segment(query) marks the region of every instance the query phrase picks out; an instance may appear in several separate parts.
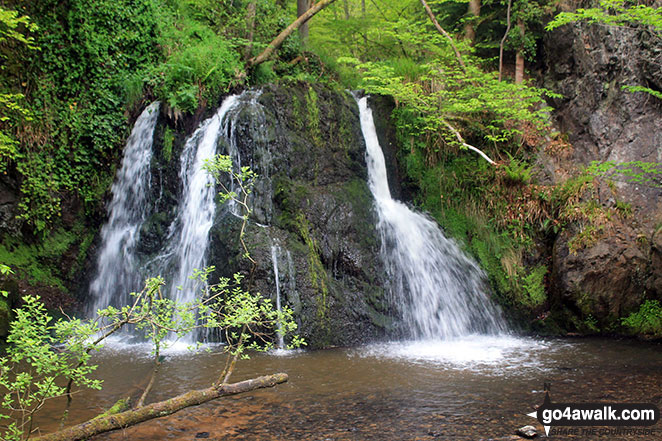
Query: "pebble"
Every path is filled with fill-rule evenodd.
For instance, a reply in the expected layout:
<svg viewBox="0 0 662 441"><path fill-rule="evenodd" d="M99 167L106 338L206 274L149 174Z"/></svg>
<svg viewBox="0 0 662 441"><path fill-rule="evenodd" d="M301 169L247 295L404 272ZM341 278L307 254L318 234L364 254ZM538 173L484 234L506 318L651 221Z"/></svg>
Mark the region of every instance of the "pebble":
<svg viewBox="0 0 662 441"><path fill-rule="evenodd" d="M529 439L533 438L537 436L537 430L532 426L528 425L517 429L516 434Z"/></svg>

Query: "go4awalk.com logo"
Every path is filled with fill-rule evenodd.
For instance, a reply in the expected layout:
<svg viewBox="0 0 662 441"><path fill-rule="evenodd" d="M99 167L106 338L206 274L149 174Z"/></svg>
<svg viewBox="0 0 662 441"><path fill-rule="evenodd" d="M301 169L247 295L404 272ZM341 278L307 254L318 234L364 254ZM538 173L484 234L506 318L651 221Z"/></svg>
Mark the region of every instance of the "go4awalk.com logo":
<svg viewBox="0 0 662 441"><path fill-rule="evenodd" d="M655 425L660 419L660 410L654 404L644 403L552 403L550 397L550 384L545 383L545 398L543 404L534 412L526 415L536 418L543 426L548 437L552 428L552 435L560 434L591 435L652 435L662 432L662 430L650 427ZM601 430L590 426L602 426ZM566 427L566 429L557 429L557 427ZM624 427L632 427L625 430Z"/></svg>

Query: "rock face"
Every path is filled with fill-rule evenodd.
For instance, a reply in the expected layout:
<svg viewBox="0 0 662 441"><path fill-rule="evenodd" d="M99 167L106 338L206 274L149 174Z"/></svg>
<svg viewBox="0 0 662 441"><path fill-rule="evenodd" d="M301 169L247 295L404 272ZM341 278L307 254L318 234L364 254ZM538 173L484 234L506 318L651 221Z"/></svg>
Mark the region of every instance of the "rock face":
<svg viewBox="0 0 662 441"><path fill-rule="evenodd" d="M238 241L239 219L220 206L212 233L211 262L225 274L240 270L251 280L256 290L275 299L277 276L282 302L293 309L300 326L299 331L312 347L355 344L382 336L390 323L385 305L378 236L374 227L376 222L372 198L368 189L365 161L365 145L361 134L356 103L350 95L315 86L290 87L266 87L257 100L263 114L247 111L241 113L236 127L238 148L242 166L249 166L258 176L250 204L253 210L245 239L256 268L242 257L243 250Z"/></svg>
<svg viewBox="0 0 662 441"><path fill-rule="evenodd" d="M276 301L278 291L282 303L293 310L299 325L298 331L312 348L356 344L383 336L392 325L384 292L384 274L379 254L380 246L372 197L368 188L364 141L361 133L357 106L350 94L305 84L289 87L267 86L258 94L255 102L241 106L234 117L233 133L234 145L221 138L218 153L230 154L258 175L248 202L252 210L244 239L254 264L244 256L245 252L240 240L242 221L227 203L218 202L216 216L210 232L210 243L207 264L216 266L215 277L228 277L237 272L243 273L248 288ZM156 127L152 165L152 192L149 198L153 210L141 229L137 251L141 262L152 262L168 236L180 195L179 158L184 142L206 115L200 114L177 122L163 116Z"/></svg>
<svg viewBox="0 0 662 441"><path fill-rule="evenodd" d="M560 129L566 133L575 150L563 162L545 158L546 167L552 170L558 182L572 166L588 165L593 161L613 161L618 163L634 161L662 163L662 105L659 99L642 92L633 93L622 90L623 85L639 85L662 91L662 44L645 30L577 24L565 26L549 34L545 40L547 72L544 85L564 96L552 103ZM558 237L553 247L554 268L552 286L557 299L581 317L593 316L601 325L609 326L615 319L634 311L644 298L660 298L662 294L660 271L659 239L662 222L662 175L650 176L658 182L652 185L630 183L627 178L616 175L609 180L596 181L598 202L604 207L612 207L617 203L630 205L632 216L614 221L590 247L569 253L569 240L582 229L580 224L572 226Z"/></svg>

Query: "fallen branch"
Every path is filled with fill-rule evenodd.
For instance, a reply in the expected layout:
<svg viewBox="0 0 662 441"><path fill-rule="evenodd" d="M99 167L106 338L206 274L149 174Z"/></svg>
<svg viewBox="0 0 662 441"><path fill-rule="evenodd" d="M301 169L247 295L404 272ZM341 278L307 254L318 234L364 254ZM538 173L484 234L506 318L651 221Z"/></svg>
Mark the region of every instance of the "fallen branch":
<svg viewBox="0 0 662 441"><path fill-rule="evenodd" d="M267 60L272 55L274 51L280 47L287 37L288 37L298 29L301 25L305 23L316 14L323 9L336 1L337 0L321 0L310 8L293 22L274 39L260 55L250 59L247 63L248 67L253 67Z"/></svg>
<svg viewBox="0 0 662 441"><path fill-rule="evenodd" d="M461 145L477 153L492 165L496 165L496 163L483 152L479 149L465 142L464 138L461 136L460 132L456 129L449 123L445 120L441 119L446 126L456 137Z"/></svg>
<svg viewBox="0 0 662 441"><path fill-rule="evenodd" d="M239 394L261 388L272 387L288 380L287 374L279 373L274 375L264 376L231 384L223 384L204 389L191 391L173 398L144 406L140 408L93 419L57 432L36 438L32 441L76 441L86 439L99 434L127 427L152 419L169 415L188 407L205 403L223 396Z"/></svg>

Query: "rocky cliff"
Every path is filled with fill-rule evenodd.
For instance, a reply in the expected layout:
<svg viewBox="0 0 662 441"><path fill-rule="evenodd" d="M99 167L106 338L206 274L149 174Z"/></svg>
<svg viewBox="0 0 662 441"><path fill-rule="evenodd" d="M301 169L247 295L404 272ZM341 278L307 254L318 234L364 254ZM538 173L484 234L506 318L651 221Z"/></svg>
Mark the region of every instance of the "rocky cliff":
<svg viewBox="0 0 662 441"><path fill-rule="evenodd" d="M662 46L658 37L646 30L597 25L575 24L565 26L547 35L545 39L545 86L564 96L551 104L557 109L554 114L560 130L566 134L573 148L564 158L543 154L542 163L553 181L559 182L595 161L612 161L618 164L634 162L662 163L662 101L647 93L625 91L622 86L643 86L658 91L662 90ZM625 215L612 218L604 225L592 232L579 222L572 225L559 235L553 245L553 271L551 287L554 300L576 317L593 317L602 331L612 330L618 318L635 310L643 300L662 298L662 176L658 174L649 175L650 182L635 182L623 174L612 171L606 177L593 180L591 191L583 196L595 199L601 207L621 209ZM572 248L569 243L582 232L591 236L586 247ZM639 172L637 167L627 166Z"/></svg>

